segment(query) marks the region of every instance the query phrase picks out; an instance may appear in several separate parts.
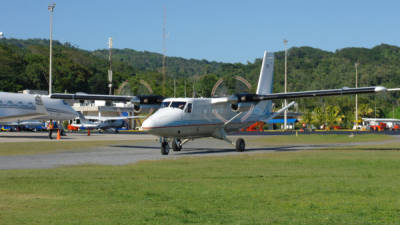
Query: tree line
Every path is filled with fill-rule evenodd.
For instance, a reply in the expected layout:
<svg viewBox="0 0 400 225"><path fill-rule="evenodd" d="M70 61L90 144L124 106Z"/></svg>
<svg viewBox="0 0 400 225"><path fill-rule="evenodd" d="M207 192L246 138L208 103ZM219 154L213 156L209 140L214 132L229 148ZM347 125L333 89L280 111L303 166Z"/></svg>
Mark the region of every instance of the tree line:
<svg viewBox="0 0 400 225"><path fill-rule="evenodd" d="M288 50L288 91L298 91L348 87L355 87L355 63L359 63L358 70L359 86L372 86L381 85L389 88L400 87L400 47L382 44L369 49L365 48L346 48L331 52L309 47L294 47ZM254 92L256 88L262 59L258 58L254 62L240 63L225 63L205 60L187 59L176 57L167 57L167 77L165 91L166 96L195 96L210 97L214 85L218 80L223 79L215 94L219 96L242 92ZM81 92L107 94L108 90L107 72L108 68L108 50L86 51L70 44L53 41L53 84L54 92ZM42 39L0 39L0 86L2 91L16 92L25 89L33 89L48 90L48 71L49 53L48 40ZM114 92L124 94L139 94L146 93L163 94L162 81L162 54L128 49L113 49L113 82ZM313 115L312 123L319 123L349 127L353 124L355 119L354 96L330 97L302 99L295 100L299 103L299 111L306 115ZM359 95L360 117L395 117L400 118L399 97L398 92L382 95ZM284 51L275 52L274 81L273 92L282 92L284 84ZM237 76L245 78L251 85L250 89L238 80ZM275 101L276 107L280 107L283 101Z"/></svg>

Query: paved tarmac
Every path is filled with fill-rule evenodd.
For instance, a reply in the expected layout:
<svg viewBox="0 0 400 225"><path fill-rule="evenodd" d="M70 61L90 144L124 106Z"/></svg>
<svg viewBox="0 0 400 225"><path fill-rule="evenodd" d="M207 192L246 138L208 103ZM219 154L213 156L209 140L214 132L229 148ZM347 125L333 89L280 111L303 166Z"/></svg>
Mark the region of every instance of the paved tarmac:
<svg viewBox="0 0 400 225"><path fill-rule="evenodd" d="M172 159L182 157L216 156L246 154L251 154L281 151L293 151L349 145L350 144L334 144L312 145L298 145L275 147L265 147L252 145L251 140L254 136L243 137L247 140L247 146L246 151L240 153L235 151L233 146L225 142L211 138L194 140L184 145L183 151L177 152L170 151L170 155L166 156L161 155L160 150L160 145L155 136L143 134L137 135L97 134L93 134L89 137L85 134L69 134L61 139L64 141L106 140L125 140L136 140L129 144L117 144L87 149L82 149L82 151L67 151L59 153L27 155L0 156L0 169L28 169L51 168L70 165L89 164L114 165L121 165L133 163L144 160ZM46 133L0 133L0 142L17 142L48 141L57 141L55 140L49 140ZM361 143L354 143L350 145L363 144Z"/></svg>

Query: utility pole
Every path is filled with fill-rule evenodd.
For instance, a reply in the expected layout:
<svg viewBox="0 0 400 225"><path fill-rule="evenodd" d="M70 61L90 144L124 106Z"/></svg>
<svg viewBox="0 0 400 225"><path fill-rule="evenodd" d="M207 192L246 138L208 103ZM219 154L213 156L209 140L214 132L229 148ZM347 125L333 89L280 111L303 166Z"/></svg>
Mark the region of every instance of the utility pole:
<svg viewBox="0 0 400 225"><path fill-rule="evenodd" d="M176 79L174 79L174 99L176 96Z"/></svg>
<svg viewBox="0 0 400 225"><path fill-rule="evenodd" d="M109 43L108 41L109 47L109 67L108 74L109 86L108 84L109 90L109 95L112 95L112 74L113 76L112 71L112 37L109 37Z"/></svg>
<svg viewBox="0 0 400 225"><path fill-rule="evenodd" d="M356 119L355 124L355 128L357 131L358 125L358 96L356 93L355 98L355 121ZM356 79L356 88L358 88L358 67L359 63L357 62L355 63Z"/></svg>
<svg viewBox="0 0 400 225"><path fill-rule="evenodd" d="M285 48L285 72L284 81L285 79L284 88L284 92L287 93L287 44L288 42L285 38L283 41ZM285 109L284 114L284 130L288 129L287 128L287 109ZM285 99L284 102L284 107L288 106L287 105L287 99Z"/></svg>
<svg viewBox="0 0 400 225"><path fill-rule="evenodd" d="M162 53L163 51L162 62L162 73L163 77L162 84L162 93L165 97L165 92L166 74L166 9L164 6L163 11L163 30L162 28L163 34L162 33L163 42L163 46Z"/></svg>
<svg viewBox="0 0 400 225"><path fill-rule="evenodd" d="M184 91L184 97L186 98L187 97L186 86L186 78L184 82L184 88L185 86Z"/></svg>
<svg viewBox="0 0 400 225"><path fill-rule="evenodd" d="M49 64L49 95L53 94L52 93L52 41L53 23L53 15L54 9L56 5L57 4L53 3L48 5L48 9L50 13L50 42Z"/></svg>

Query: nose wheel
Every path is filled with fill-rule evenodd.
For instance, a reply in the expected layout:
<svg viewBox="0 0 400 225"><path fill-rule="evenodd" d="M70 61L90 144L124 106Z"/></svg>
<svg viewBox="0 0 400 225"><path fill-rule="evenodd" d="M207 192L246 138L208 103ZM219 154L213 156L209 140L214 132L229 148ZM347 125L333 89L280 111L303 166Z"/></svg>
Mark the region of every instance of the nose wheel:
<svg viewBox="0 0 400 225"><path fill-rule="evenodd" d="M182 147L181 140L177 138L174 138L172 141L172 147L173 151L181 151Z"/></svg>
<svg viewBox="0 0 400 225"><path fill-rule="evenodd" d="M163 155L167 155L169 154L170 146L169 148L169 143L165 140L164 139L161 143L161 154Z"/></svg>

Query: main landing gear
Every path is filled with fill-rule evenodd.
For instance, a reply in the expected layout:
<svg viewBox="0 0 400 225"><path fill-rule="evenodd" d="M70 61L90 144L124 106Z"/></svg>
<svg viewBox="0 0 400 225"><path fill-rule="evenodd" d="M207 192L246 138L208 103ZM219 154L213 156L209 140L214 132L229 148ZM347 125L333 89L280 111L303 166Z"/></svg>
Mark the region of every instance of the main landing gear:
<svg viewBox="0 0 400 225"><path fill-rule="evenodd" d="M245 142L243 138L240 138L236 140L235 147L237 152L241 152L245 151Z"/></svg>
<svg viewBox="0 0 400 225"><path fill-rule="evenodd" d="M234 142L230 140L225 136L227 135L223 135L222 138L217 138L220 139L221 139L235 146L235 150L238 152L242 152L245 151L245 142L243 138L239 138ZM182 140L178 138L174 138L171 140L171 144L173 151L180 151L182 150L182 146L190 140L192 139L186 139ZM164 155L168 155L170 151L170 146L168 140L168 138L164 137L162 138L160 138L161 148L161 154Z"/></svg>

